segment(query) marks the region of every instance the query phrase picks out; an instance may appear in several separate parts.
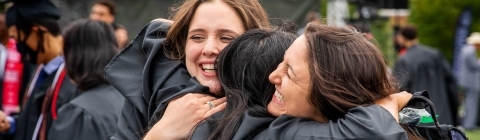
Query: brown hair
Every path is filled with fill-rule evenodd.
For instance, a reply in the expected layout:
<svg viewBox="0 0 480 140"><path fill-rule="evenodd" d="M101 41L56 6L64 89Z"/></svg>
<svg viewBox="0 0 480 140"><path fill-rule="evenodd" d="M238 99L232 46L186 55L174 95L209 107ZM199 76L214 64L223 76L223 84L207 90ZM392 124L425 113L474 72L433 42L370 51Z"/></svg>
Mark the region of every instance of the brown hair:
<svg viewBox="0 0 480 140"><path fill-rule="evenodd" d="M172 9L174 14L171 20L175 21L167 34L167 42L170 44L165 46L166 51L165 52L168 57L172 59L183 59L185 56L185 47L189 25L194 14L199 5L206 2L210 2L214 0L185 0L182 5L176 8ZM270 23L269 23L267 15L265 11L257 0L221 0L233 8L242 21L245 29L248 30L259 28L261 29L265 29L269 28Z"/></svg>
<svg viewBox="0 0 480 140"><path fill-rule="evenodd" d="M319 109L317 110L323 113L325 119L335 121L345 115L349 109L354 107L373 104L375 101L397 92L397 88L389 81L387 69L383 56L375 45L366 39L363 35L352 28L342 27L337 27L310 23L307 25L305 35L308 41L307 61L309 61L309 69L311 81L311 85L310 103Z"/></svg>
<svg viewBox="0 0 480 140"><path fill-rule="evenodd" d="M93 4L99 4L107 7L109 11L110 14L114 16L116 15L116 4L111 0L98 0Z"/></svg>
<svg viewBox="0 0 480 140"><path fill-rule="evenodd" d="M311 81L309 103L316 107L318 112L321 112L324 118L336 122L339 118L343 118L349 109L359 106L369 105L374 104L375 101L398 92L398 85L392 80L390 75L387 71L385 60L378 48L372 42L365 38L365 34L359 32L353 28L345 27L337 27L311 23L306 26L305 35L307 42L307 58ZM422 139L403 126L407 133L410 139Z"/></svg>

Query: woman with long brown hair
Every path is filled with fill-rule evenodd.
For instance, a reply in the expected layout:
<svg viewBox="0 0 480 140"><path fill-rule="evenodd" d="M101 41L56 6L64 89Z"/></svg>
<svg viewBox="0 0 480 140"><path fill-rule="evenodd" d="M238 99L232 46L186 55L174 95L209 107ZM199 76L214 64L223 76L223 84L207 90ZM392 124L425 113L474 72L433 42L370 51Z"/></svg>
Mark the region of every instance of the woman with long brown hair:
<svg viewBox="0 0 480 140"><path fill-rule="evenodd" d="M313 137L303 134L307 132L291 133L299 131L313 131L308 126L309 130L298 128L292 128L281 122L288 122L293 120L288 116L307 118L320 122L330 124L316 127L318 131L315 138L321 138L330 139L332 135L337 139L407 139L406 131L397 131L403 128L397 123L391 124L398 117L396 113L387 114L374 102L399 91L395 83L389 79L389 74L383 56L375 45L365 38L363 34L358 32L354 29L346 27L337 27L310 23L306 28L305 33L297 39L286 52L283 61L270 76L270 81L275 84L276 92L270 104L286 106L285 115L275 120L268 130L258 136L278 139L292 138L299 139ZM389 124L388 129L384 129L382 135L375 135L376 129L357 129L361 123L353 124L331 125L335 122L339 122L352 117L349 111L358 111L364 106L373 106L374 109L370 108L363 113L373 117L368 120L359 120L359 122L372 121L381 124ZM359 131L356 136L342 131L321 131L329 129ZM299 122L295 125L302 125L306 122Z"/></svg>

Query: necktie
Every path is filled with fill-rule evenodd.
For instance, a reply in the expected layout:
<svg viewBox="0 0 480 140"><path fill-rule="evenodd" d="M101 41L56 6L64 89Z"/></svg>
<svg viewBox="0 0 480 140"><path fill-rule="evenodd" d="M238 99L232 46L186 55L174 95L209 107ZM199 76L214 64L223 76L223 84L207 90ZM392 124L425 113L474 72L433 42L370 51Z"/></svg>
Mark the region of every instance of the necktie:
<svg viewBox="0 0 480 140"><path fill-rule="evenodd" d="M37 80L35 84L35 87L37 87L41 85L46 78L47 78L48 74L42 69L39 74Z"/></svg>

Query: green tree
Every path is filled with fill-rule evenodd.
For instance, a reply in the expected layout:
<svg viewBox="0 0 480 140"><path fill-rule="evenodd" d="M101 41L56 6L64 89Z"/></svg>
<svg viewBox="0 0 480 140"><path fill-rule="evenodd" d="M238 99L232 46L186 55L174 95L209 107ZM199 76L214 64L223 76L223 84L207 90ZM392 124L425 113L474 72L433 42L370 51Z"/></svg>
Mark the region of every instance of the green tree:
<svg viewBox="0 0 480 140"><path fill-rule="evenodd" d="M436 48L438 48L445 55L447 59L452 60L453 56L453 51L455 32L458 18L460 14L466 7L471 6L472 10L472 14L473 19L472 24L470 30L472 32L480 32L480 0L410 0L410 11L409 22L416 26L418 29L420 43Z"/></svg>
<svg viewBox="0 0 480 140"><path fill-rule="evenodd" d="M392 28L389 24L389 22L387 18L381 18L372 22L371 27L371 31L373 34L375 39L378 46L381 50L383 54L387 61L387 65L392 67L395 61L395 57L396 51L394 50L393 43L393 39L394 37L393 32L394 32Z"/></svg>

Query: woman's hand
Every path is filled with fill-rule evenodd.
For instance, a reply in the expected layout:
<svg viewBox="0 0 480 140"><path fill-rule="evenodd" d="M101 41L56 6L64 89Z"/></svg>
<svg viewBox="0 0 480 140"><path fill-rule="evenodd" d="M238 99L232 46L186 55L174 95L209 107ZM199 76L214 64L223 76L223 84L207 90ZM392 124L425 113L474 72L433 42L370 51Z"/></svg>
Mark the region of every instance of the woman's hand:
<svg viewBox="0 0 480 140"><path fill-rule="evenodd" d="M170 139L185 139L193 128L200 122L215 113L223 110L226 106L226 101L225 97L218 99L214 97L208 95L202 94L193 94L191 93L177 99L170 101L164 114L160 121L155 124L145 137L144 140ZM211 102L211 104L207 104L207 102ZM212 104L215 107L211 108Z"/></svg>
<svg viewBox="0 0 480 140"><path fill-rule="evenodd" d="M398 108L399 111L403 109L407 104L410 99L411 99L413 95L412 94L405 91L402 92L390 95L391 96L395 98L397 100Z"/></svg>
<svg viewBox="0 0 480 140"><path fill-rule="evenodd" d="M399 121L398 118L398 112L404 107L405 107L408 102L412 96L413 95L409 93L404 91L402 92L393 94L389 96L379 100L374 103L376 104L383 107L390 112L397 122Z"/></svg>

